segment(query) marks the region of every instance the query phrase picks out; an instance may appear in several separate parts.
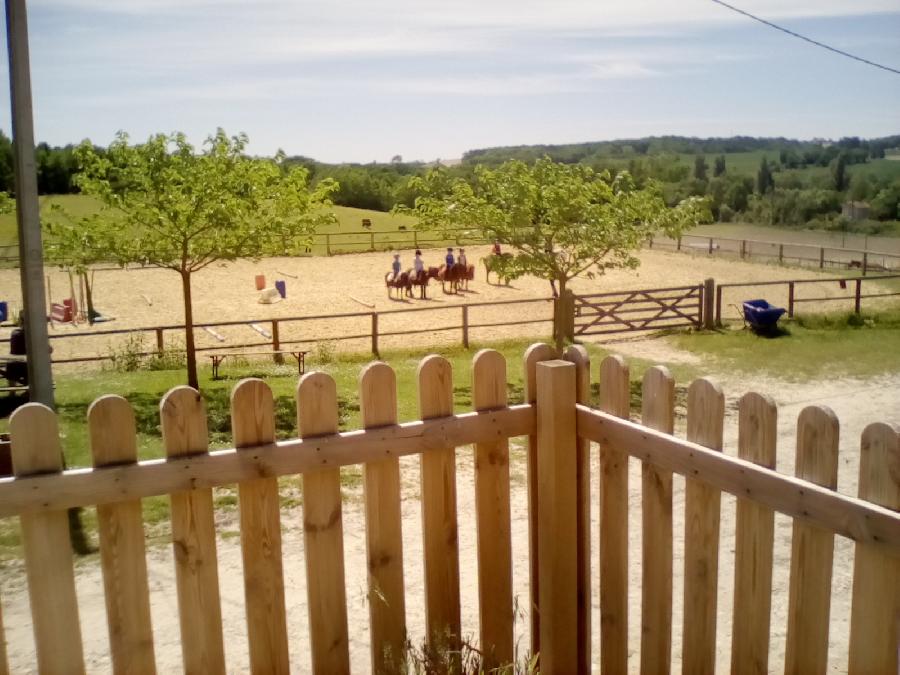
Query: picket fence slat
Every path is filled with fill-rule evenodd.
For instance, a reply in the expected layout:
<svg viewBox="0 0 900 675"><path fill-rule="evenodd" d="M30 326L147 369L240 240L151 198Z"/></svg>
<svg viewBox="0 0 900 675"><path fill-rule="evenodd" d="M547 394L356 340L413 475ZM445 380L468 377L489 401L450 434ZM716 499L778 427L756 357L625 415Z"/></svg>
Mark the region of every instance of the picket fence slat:
<svg viewBox="0 0 900 675"><path fill-rule="evenodd" d="M461 625L455 448L451 446L420 455L422 527L425 580L426 632L429 646L437 650L458 650L461 636ZM422 419L453 415L453 384L451 363L445 358L433 354L422 361L418 369L419 410Z"/></svg>
<svg viewBox="0 0 900 675"><path fill-rule="evenodd" d="M238 486L241 548L243 565L246 612L251 672L256 673L288 673L290 669L283 575L279 488L277 478L268 477L242 481ZM260 379L248 378L239 382L232 391L230 404L233 439L236 448L245 452L253 452L253 446L275 442L274 402L271 388Z"/></svg>
<svg viewBox="0 0 900 675"><path fill-rule="evenodd" d="M225 673L225 667L212 490L207 488L171 493L171 522L184 670L188 673ZM198 391L182 385L170 390L162 400L160 411L163 446L168 457L203 455L208 451L208 433L204 401Z"/></svg>
<svg viewBox="0 0 900 675"><path fill-rule="evenodd" d="M578 624L578 571L577 522L579 506L575 488L577 477L576 432L574 419L576 372L574 364L559 359L538 364L536 373L537 389L538 444L537 450L538 486L538 530L540 566L540 670L547 673L579 673Z"/></svg>
<svg viewBox="0 0 900 675"><path fill-rule="evenodd" d="M857 544L855 554L849 647L849 674L898 673L898 645L900 641L900 557L888 555L876 548L865 544ZM894 510L900 510L900 428L881 423L868 425L862 434L858 493L860 497Z"/></svg>
<svg viewBox="0 0 900 675"><path fill-rule="evenodd" d="M684 583L682 659L683 673L715 673L719 543L720 533L721 491L689 476L685 483ZM697 379L688 388L687 419L687 439L716 451L721 451L723 447L725 401L721 387L706 379Z"/></svg>
<svg viewBox="0 0 900 675"><path fill-rule="evenodd" d="M665 675L671 671L671 645L673 536L672 472L648 462L642 462L642 519L643 541L642 560L641 673ZM646 372L643 380L642 403L642 424L667 434L674 432L674 379L665 367L655 366Z"/></svg>
<svg viewBox="0 0 900 675"><path fill-rule="evenodd" d="M576 523L577 563L577 595L578 617L577 632L578 657L577 672L588 673L591 669L591 514L591 469L590 440L579 436L576 441L576 491L577 513ZM564 359L575 364L575 398L577 403L590 404L590 359L586 348L581 345L572 345L565 352ZM571 423L575 426L573 406Z"/></svg>
<svg viewBox="0 0 900 675"><path fill-rule="evenodd" d="M22 514L20 521L36 649L38 670L43 673L84 673L84 659L74 578L73 557L69 535L69 521L65 510L44 513ZM43 404L29 403L16 410L9 421L13 467L17 476L62 470L62 456L56 415Z"/></svg>
<svg viewBox="0 0 900 675"><path fill-rule="evenodd" d="M527 478L529 537L529 564L530 598L529 608L531 643L531 652L537 655L540 651L539 573L538 527L537 450L537 430L528 436L526 468ZM525 403L534 405L537 399L536 366L539 362L555 359L557 354L554 348L544 343L535 343L526 350L524 357L524 391Z"/></svg>
<svg viewBox="0 0 900 675"><path fill-rule="evenodd" d="M363 472L363 482L366 523L366 541L368 572L368 600L370 616L372 672L377 674L396 671L404 654L406 634L405 599L403 571L400 479L399 460L395 455L366 462ZM396 424L397 418L396 378L393 369L383 362L373 362L364 369L360 377L360 406L362 423L367 428Z"/></svg>
<svg viewBox="0 0 900 675"><path fill-rule="evenodd" d="M476 443L474 453L474 478L477 542L480 642L484 657L486 670L511 662L514 654L511 527L508 438L498 434L496 440ZM472 376L472 399L475 410L488 410L505 406L507 402L507 381L506 360L496 350L486 349L478 352L473 359Z"/></svg>
<svg viewBox="0 0 900 675"><path fill-rule="evenodd" d="M113 670L118 673L156 673L152 630L142 509L140 500L133 499L113 504L97 506L98 531ZM135 417L130 405L123 397L108 395L95 400L88 410L90 448L95 466L137 462Z"/></svg>
<svg viewBox="0 0 900 675"><path fill-rule="evenodd" d="M303 501L303 525L306 565L312 670L319 675L344 675L350 672L349 645L344 553L340 467L330 467L304 473L302 477ZM297 387L297 424L301 439L323 434L332 434L338 431L338 407L336 385L332 377L322 372L304 374Z"/></svg>
<svg viewBox="0 0 900 675"><path fill-rule="evenodd" d="M610 675L628 672L628 593L629 581L628 558L628 458L626 453L605 443L600 443L600 568L601 672ZM599 375L600 387L599 409L627 420L630 410L629 368L620 356L608 356L601 362Z"/></svg>
<svg viewBox="0 0 900 675"><path fill-rule="evenodd" d="M825 673L827 669L828 637L834 545L834 533L809 523L795 520L793 525L785 672L790 675ZM812 406L801 410L797 425L796 476L833 490L837 484L839 424L833 412L822 406Z"/></svg>
<svg viewBox="0 0 900 675"><path fill-rule="evenodd" d="M623 450L633 457L683 475L692 475L733 495L749 498L794 518L814 524L855 541L868 543L885 551L900 554L900 516L895 512L875 504L839 493L811 482L785 475L740 459L709 450L701 446L607 414L579 405L576 416L580 432L597 442L609 444Z"/></svg>
<svg viewBox="0 0 900 675"><path fill-rule="evenodd" d="M731 667L733 675L765 675L768 670L774 535L774 510L747 498L738 498L736 510L735 568ZM738 457L771 469L775 469L777 433L777 409L771 398L752 392L744 395L739 402L738 437Z"/></svg>

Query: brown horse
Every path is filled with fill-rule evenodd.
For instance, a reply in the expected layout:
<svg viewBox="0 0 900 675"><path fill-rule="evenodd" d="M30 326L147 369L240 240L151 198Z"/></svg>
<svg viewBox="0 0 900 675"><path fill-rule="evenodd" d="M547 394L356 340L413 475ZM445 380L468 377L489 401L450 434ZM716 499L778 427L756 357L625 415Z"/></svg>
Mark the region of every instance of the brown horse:
<svg viewBox="0 0 900 675"><path fill-rule="evenodd" d="M403 272L397 275L396 278L392 278L394 273L390 272L385 275L385 283L388 290L388 297L391 298L391 289L398 289L397 298L401 299L405 290L405 295L409 297L413 297L412 288L412 284L410 280L410 276L408 272Z"/></svg>
<svg viewBox="0 0 900 675"><path fill-rule="evenodd" d="M449 268L445 265L436 268L431 266L429 269L429 276L441 282L443 292L447 294L446 283L450 283L450 293L457 293L459 289L459 284L460 280L465 280L467 276L467 271L465 266L458 263Z"/></svg>
<svg viewBox="0 0 900 675"><path fill-rule="evenodd" d="M429 279L431 278L430 271L423 270L421 274L417 274L414 270L410 270L407 272L411 286L418 286L420 290L420 299L427 299L427 287Z"/></svg>
<svg viewBox="0 0 900 675"><path fill-rule="evenodd" d="M486 270L486 282L490 284L490 275L492 271L498 276L498 285L502 283L509 286L510 280L516 277L510 275L509 270L510 263L513 259L513 255L509 253L503 253L501 254L493 254L481 260L484 265Z"/></svg>
<svg viewBox="0 0 900 675"><path fill-rule="evenodd" d="M456 271L456 282L458 291L462 285L463 286L462 290L468 291L468 282L474 280L475 274L475 266L470 264L468 265L464 265L457 263L454 267Z"/></svg>

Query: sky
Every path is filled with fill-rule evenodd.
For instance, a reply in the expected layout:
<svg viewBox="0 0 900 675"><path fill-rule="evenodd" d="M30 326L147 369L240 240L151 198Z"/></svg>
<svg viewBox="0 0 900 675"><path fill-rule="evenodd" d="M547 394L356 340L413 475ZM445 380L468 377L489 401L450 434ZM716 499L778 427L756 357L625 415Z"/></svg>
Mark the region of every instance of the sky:
<svg viewBox="0 0 900 675"><path fill-rule="evenodd" d="M198 145L217 128L249 134L251 153L270 155L278 149L328 162L453 159L470 149L502 145L577 142L673 134L695 136L873 137L900 133L900 76L828 52L754 22L706 0L142 0L28 0L36 139L56 146L88 138L104 146L122 129L138 142L157 132L183 131ZM732 4L833 46L900 69L900 0L735 0ZM8 88L2 89L0 128L10 133ZM8 81L8 64L4 58L0 70Z"/></svg>

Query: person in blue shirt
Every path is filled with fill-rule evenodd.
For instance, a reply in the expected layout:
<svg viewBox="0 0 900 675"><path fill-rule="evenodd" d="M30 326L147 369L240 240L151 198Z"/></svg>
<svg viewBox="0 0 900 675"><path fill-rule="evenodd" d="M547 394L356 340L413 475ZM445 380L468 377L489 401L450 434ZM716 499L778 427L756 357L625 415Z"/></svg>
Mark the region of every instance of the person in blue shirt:
<svg viewBox="0 0 900 675"><path fill-rule="evenodd" d="M446 264L448 268L453 267L455 261L452 247L447 248L447 254L445 260Z"/></svg>
<svg viewBox="0 0 900 675"><path fill-rule="evenodd" d="M396 280L399 276L401 268L400 256L399 252L393 255L391 282L392 281Z"/></svg>

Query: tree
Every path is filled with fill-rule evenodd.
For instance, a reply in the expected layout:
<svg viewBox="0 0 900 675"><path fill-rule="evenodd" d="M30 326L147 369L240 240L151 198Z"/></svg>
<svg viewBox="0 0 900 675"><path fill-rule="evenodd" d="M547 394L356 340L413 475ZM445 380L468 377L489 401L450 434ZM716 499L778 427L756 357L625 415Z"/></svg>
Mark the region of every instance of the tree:
<svg viewBox="0 0 900 675"><path fill-rule="evenodd" d="M724 155L720 155L716 157L714 165L714 177L720 177L726 173L726 159Z"/></svg>
<svg viewBox="0 0 900 675"><path fill-rule="evenodd" d="M320 181L312 191L308 188L308 170L298 167L287 169L281 166L282 154L271 160L246 157L243 152L249 139L243 134L229 138L220 128L198 154L182 133L153 135L145 144L130 145L128 135L120 132L102 156L87 142L75 152L82 170L76 180L83 193L99 198L105 208L97 218L79 220L82 227L90 228L96 241L85 246L96 246L109 258L121 264L137 262L173 270L181 276L184 305L188 384L197 389L198 383L193 331L192 275L217 261L274 254L289 255L306 246L317 226L335 217L323 209L337 185L332 181Z"/></svg>
<svg viewBox="0 0 900 675"><path fill-rule="evenodd" d="M431 170L424 177L411 179L411 185L419 194L413 209L396 208L417 215L421 229L444 231L454 227L468 227L479 230L489 240L498 240L512 250L511 270L549 280L555 295L557 283L561 294L565 295L570 279L581 276L592 278L614 268L636 268L639 264L636 252L650 235L660 231L675 237L685 228L709 218L708 206L704 198L688 198L674 208L667 208L660 191L655 185L638 190L627 171L613 177L607 172L598 173L583 165L556 163L545 157L530 165L513 159L493 169L478 165L472 182L452 178L442 169ZM557 336L560 347L563 336Z"/></svg>
<svg viewBox="0 0 900 675"><path fill-rule="evenodd" d="M847 188L848 180L846 169L847 159L847 155L842 151L831 163L831 169L833 185L836 191L841 192Z"/></svg>
<svg viewBox="0 0 900 675"><path fill-rule="evenodd" d="M695 158L694 173L694 178L700 181L704 181L707 179L708 169L708 165L703 154L697 154Z"/></svg>
<svg viewBox="0 0 900 675"><path fill-rule="evenodd" d="M774 187L774 179L768 164L767 158L763 156L757 176L757 192L760 194L764 194L775 188Z"/></svg>

